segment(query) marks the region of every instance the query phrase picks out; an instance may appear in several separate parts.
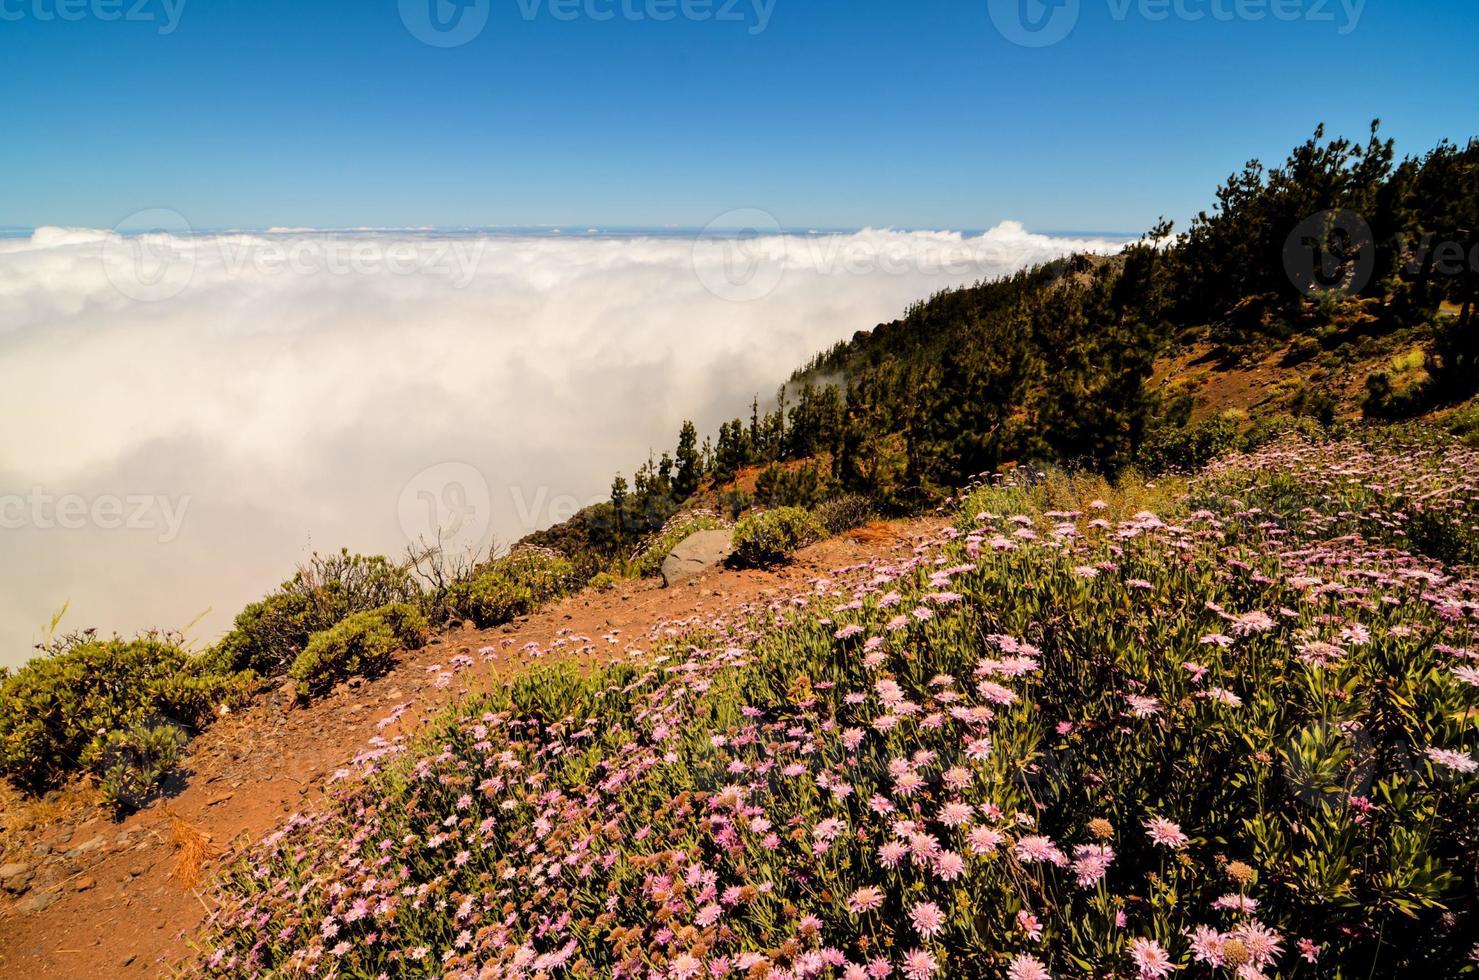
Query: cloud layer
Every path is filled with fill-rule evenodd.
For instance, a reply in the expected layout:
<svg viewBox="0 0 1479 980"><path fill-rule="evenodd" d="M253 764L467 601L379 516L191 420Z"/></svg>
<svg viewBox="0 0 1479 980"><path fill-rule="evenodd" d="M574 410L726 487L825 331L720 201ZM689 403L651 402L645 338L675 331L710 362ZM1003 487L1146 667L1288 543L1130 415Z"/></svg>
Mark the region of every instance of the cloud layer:
<svg viewBox="0 0 1479 980"><path fill-rule="evenodd" d="M773 390L800 361L938 289L996 275L1078 249L1112 250L1117 242L1046 237L1006 222L980 236L870 230L846 235L727 238L463 235L311 232L129 237L93 230L39 229L29 238L0 242L0 665L22 662L51 614L70 601L63 627L124 631L187 627L198 644L217 638L243 604L265 593L314 548L394 553L435 525L454 526L465 543L511 540L605 494L612 475L671 445L684 417L706 432Z"/></svg>

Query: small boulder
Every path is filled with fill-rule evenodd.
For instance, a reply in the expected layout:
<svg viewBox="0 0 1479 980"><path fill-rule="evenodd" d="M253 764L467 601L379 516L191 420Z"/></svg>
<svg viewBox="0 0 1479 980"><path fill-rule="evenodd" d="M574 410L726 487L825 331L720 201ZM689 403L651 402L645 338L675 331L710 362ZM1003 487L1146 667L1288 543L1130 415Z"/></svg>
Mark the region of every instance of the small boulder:
<svg viewBox="0 0 1479 980"><path fill-rule="evenodd" d="M82 844L72 848L66 852L65 856L73 859L102 849L105 845L105 840L101 835L97 835Z"/></svg>
<svg viewBox="0 0 1479 980"><path fill-rule="evenodd" d="M44 911L56 901L57 897L54 893L35 891L16 906L21 912L34 914Z"/></svg>
<svg viewBox="0 0 1479 980"><path fill-rule="evenodd" d="M0 890L16 894L23 893L29 885L31 874L30 866L23 863L11 863L0 866Z"/></svg>
<svg viewBox="0 0 1479 980"><path fill-rule="evenodd" d="M727 530L708 530L694 533L678 544L663 561L661 571L665 586L669 587L728 559L733 552L732 533Z"/></svg>

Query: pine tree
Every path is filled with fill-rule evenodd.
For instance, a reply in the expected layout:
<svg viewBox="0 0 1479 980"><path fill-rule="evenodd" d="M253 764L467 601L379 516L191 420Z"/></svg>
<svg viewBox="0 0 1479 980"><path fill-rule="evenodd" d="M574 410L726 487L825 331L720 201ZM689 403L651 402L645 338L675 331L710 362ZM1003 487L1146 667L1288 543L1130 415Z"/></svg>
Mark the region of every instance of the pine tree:
<svg viewBox="0 0 1479 980"><path fill-rule="evenodd" d="M697 435L696 428L692 422L685 420L681 428L675 455L676 465L673 477L673 496L680 501L686 500L697 490L703 474L703 463L697 448Z"/></svg>

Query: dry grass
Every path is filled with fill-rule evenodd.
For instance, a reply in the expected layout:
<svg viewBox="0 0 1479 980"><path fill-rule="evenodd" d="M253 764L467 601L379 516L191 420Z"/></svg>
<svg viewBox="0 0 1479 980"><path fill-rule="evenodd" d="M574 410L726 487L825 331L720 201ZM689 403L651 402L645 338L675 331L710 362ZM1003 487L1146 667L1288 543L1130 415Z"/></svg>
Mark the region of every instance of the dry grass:
<svg viewBox="0 0 1479 980"><path fill-rule="evenodd" d="M202 831L174 814L170 814L170 839L176 849L175 864L170 875L187 888L194 888L201 881L203 865L209 853L210 837Z"/></svg>
<svg viewBox="0 0 1479 980"><path fill-rule="evenodd" d="M844 532L841 536L851 540L866 544L886 541L897 537L897 530L887 521L875 521L866 525Z"/></svg>

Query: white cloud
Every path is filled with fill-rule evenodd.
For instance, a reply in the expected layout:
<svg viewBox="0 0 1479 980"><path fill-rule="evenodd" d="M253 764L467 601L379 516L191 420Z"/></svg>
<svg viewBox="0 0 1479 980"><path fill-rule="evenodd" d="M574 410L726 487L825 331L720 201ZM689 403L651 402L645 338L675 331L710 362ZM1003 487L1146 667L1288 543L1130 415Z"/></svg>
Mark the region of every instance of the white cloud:
<svg viewBox="0 0 1479 980"><path fill-rule="evenodd" d="M671 445L684 417L708 432L775 388L802 360L940 288L1000 274L1077 249L1111 250L1119 243L1048 238L1006 222L981 236L880 230L821 237L767 236L741 243L679 238L455 236L410 232L273 232L140 240L87 229L38 229L30 239L0 239L0 534L0 664L21 662L50 614L70 599L65 626L130 632L150 626L181 628L209 609L190 634L202 644L216 638L243 605L267 591L313 548L398 553L425 521L426 490L441 493L448 473L479 502L478 472L491 504L469 526L512 539L606 493L612 475ZM149 527L102 527L114 497L140 511L145 499L156 500ZM81 501L83 518L47 516L46 495ZM184 514L177 535L168 541L159 498ZM457 485L439 503L461 510Z"/></svg>

